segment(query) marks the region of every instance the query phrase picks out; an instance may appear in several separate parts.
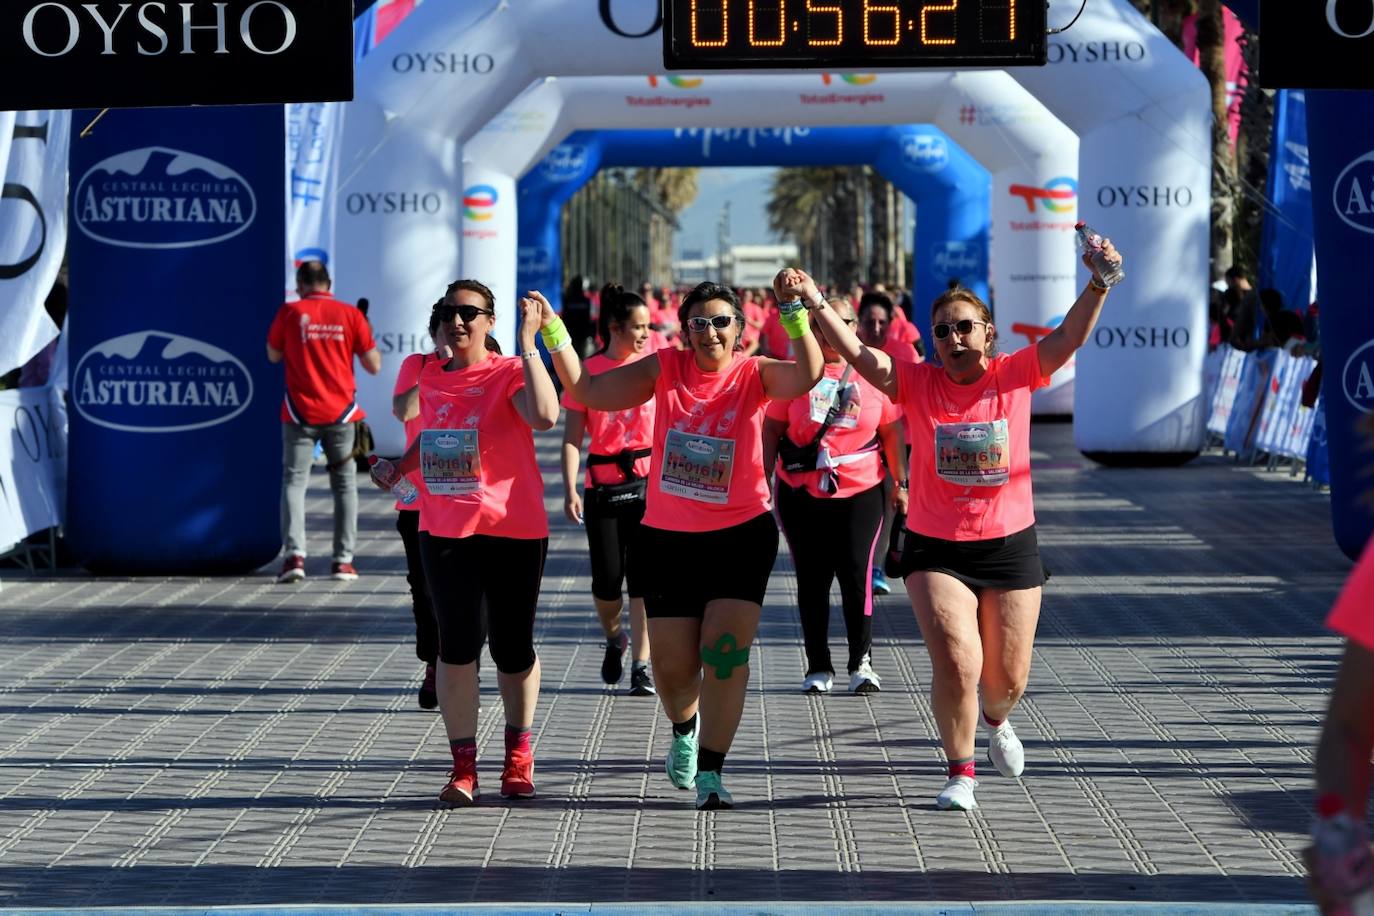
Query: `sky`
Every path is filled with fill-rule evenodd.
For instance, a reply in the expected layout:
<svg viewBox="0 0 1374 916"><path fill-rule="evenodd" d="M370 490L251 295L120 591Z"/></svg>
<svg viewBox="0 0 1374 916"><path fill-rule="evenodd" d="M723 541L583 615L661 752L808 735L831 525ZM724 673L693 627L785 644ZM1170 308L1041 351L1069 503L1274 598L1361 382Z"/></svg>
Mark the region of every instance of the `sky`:
<svg viewBox="0 0 1374 916"><path fill-rule="evenodd" d="M730 235L732 244L768 244L776 241L768 230L765 208L769 197L773 168L704 168L698 175L699 197L679 216L680 230L675 240L674 255L680 258L684 251L701 251L707 256L716 253L717 225L721 209L725 202L731 202Z"/></svg>

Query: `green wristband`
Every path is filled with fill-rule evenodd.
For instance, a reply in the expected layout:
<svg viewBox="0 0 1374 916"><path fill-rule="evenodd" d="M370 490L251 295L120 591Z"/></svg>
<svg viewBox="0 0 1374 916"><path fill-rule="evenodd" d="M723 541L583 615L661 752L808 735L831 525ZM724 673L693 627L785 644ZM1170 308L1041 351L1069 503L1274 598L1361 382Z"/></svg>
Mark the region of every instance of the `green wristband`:
<svg viewBox="0 0 1374 916"><path fill-rule="evenodd" d="M807 311L799 300L792 300L779 305L779 322L786 332L791 340L796 340L810 333Z"/></svg>
<svg viewBox="0 0 1374 916"><path fill-rule="evenodd" d="M556 317L548 325L541 328L541 336L547 349L551 352L565 345L570 342L571 337L561 317Z"/></svg>

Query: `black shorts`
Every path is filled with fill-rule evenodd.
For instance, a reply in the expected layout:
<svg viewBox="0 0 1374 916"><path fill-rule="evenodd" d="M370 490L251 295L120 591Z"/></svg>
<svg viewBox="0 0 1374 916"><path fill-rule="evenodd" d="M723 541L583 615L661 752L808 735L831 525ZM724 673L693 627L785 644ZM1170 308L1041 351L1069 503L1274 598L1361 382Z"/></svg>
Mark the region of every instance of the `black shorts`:
<svg viewBox="0 0 1374 916"><path fill-rule="evenodd" d="M955 541L929 537L907 530L899 567L899 575L903 578L914 572L927 571L944 573L958 579L976 592L983 589L1010 590L1031 588L1044 585L1050 574L1041 561L1035 529L1033 525L1027 529L1005 537L974 541Z"/></svg>
<svg viewBox="0 0 1374 916"><path fill-rule="evenodd" d="M641 520L646 507L642 501L619 508L611 515L604 514L599 501L590 495L586 495L583 509L584 528L588 539L592 578L592 593L594 598L605 601L620 601L622 596L622 583L631 599L644 597L643 574L638 561L637 544L640 538Z"/></svg>
<svg viewBox="0 0 1374 916"><path fill-rule="evenodd" d="M735 599L762 605L779 546L779 532L773 514L766 512L746 522L726 529L702 532L678 532L642 526L640 544L634 555L644 568L646 613L648 617L703 617L706 604L715 599Z"/></svg>

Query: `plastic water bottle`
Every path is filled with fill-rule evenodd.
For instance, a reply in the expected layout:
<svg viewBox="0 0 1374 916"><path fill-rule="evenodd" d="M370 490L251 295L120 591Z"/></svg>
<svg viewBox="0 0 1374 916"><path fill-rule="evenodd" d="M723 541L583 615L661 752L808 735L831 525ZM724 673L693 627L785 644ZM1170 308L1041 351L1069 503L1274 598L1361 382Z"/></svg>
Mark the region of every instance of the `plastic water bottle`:
<svg viewBox="0 0 1374 916"><path fill-rule="evenodd" d="M402 505L411 505L418 499L419 493L417 488L404 476L398 473L394 464L373 454L367 457L368 463L372 470L374 476L383 483L390 481L389 486L390 490Z"/></svg>
<svg viewBox="0 0 1374 916"><path fill-rule="evenodd" d="M1095 272L1101 283L1110 288L1124 280L1125 273L1121 265L1108 262L1102 250L1103 236L1083 221L1075 223L1076 242L1079 253L1091 253L1091 261Z"/></svg>
<svg viewBox="0 0 1374 916"><path fill-rule="evenodd" d="M1338 902L1333 912L1355 916L1374 916L1374 861L1365 832L1348 814L1341 813L1328 817L1320 817L1314 822L1312 831L1311 864L1317 883Z"/></svg>

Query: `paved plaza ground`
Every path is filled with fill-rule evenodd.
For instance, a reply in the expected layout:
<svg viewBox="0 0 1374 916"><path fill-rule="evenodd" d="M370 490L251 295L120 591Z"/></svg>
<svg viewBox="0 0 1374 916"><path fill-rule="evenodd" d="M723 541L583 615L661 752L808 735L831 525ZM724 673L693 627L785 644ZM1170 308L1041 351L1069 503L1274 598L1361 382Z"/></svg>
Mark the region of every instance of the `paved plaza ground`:
<svg viewBox="0 0 1374 916"><path fill-rule="evenodd" d="M5 577L0 592L0 907L530 903L661 903L1099 900L1145 903L1300 904L1305 898L1299 854L1308 822L1313 747L1338 647L1321 622L1350 566L1329 535L1329 499L1285 474L1243 468L1213 452L1180 469L1102 469L1076 453L1068 424L1037 424L1032 438L1040 543L1051 572L1028 695L1013 718L1029 758L1025 778L1009 781L984 764L976 813L937 812L932 799L945 780L928 697L930 667L904 594L879 599L873 661L884 682L881 695L809 697L799 692L803 663L790 557L780 555L767 598L743 723L725 771L737 810L702 814L661 773L669 731L655 701L604 689L582 532L563 521L554 437L539 440L553 534L537 630L545 684L535 725L538 799L508 803L496 797L502 722L493 677L485 677L479 737L484 798L477 808L447 811L435 802L450 759L438 714L420 710L403 555L388 500L369 488L362 501L357 583L328 581L329 497L322 468L311 485L312 577L297 587L274 585L275 563L252 574L225 578ZM689 557L683 575L703 575L730 557ZM835 609L832 646L840 650L843 626Z"/></svg>

